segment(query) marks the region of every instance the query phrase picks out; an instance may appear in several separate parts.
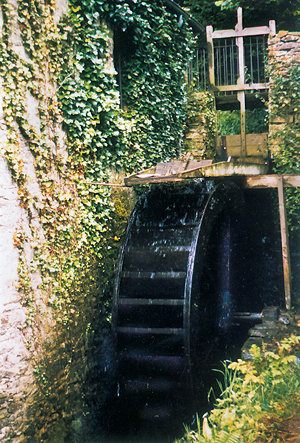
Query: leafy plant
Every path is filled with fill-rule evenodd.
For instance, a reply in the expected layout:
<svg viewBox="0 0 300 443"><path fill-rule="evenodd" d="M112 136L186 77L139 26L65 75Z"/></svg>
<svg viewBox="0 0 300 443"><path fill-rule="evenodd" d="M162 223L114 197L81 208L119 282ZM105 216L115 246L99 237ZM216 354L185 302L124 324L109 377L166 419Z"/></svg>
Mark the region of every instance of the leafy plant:
<svg viewBox="0 0 300 443"><path fill-rule="evenodd" d="M240 111L236 110L230 111L222 111L217 111L218 133L219 135L223 135L240 134L241 130ZM268 132L268 113L267 109L257 109L253 110L246 110L246 116L245 114L246 124L246 134L259 134L264 132Z"/></svg>
<svg viewBox="0 0 300 443"><path fill-rule="evenodd" d="M299 84L300 68L299 64L295 63L283 64L275 59L270 64L270 75L272 78L270 96L270 115L280 117L285 124L283 128L273 131L270 142L273 162L274 166L273 171L282 174L299 173L300 164L299 160L300 156L300 121L298 116L300 107L300 89ZM299 231L300 227L300 215L299 211L300 195L299 189L285 189L289 229L292 231Z"/></svg>
<svg viewBox="0 0 300 443"><path fill-rule="evenodd" d="M198 418L197 421L197 431L187 431L186 435L180 442L232 441L243 442L267 441L272 433L276 433L276 421L299 411L300 389L300 368L296 354L299 350L300 337L291 336L278 343L278 352L269 352L265 349L261 349L254 345L250 349L252 361L244 361L240 359L236 362L224 362L223 376L224 380L220 385L222 392L209 416L212 435L212 439L204 439L204 423L202 429ZM273 417L273 427L264 423Z"/></svg>
<svg viewBox="0 0 300 443"><path fill-rule="evenodd" d="M19 281L17 285L27 317L27 345L32 351L32 361L41 389L36 392L36 403L43 420L31 426L32 438L42 441L61 441L62 437L52 436L54 416L64 425L64 434L73 416L84 410L85 395L82 391L87 372L87 355L97 334L102 336L109 330L112 280L118 247L131 207L123 192L113 192L106 184L112 174L121 170L128 172L177 156L184 129L186 93L184 86L184 77L191 37L187 25L178 26L177 17L169 13L161 2L98 0L70 0L68 12L57 22L56 1L22 0L13 5L6 0L1 0L2 34L0 45L0 68L4 115L7 139L0 146L17 186L20 203L28 217L29 228L25 235L22 225L13 238L19 253ZM128 51L122 73L123 98L126 102L126 109L120 107L120 79L113 67L112 30L119 29L129 40L132 51ZM33 157L37 193L33 189L24 157L25 148ZM39 292L33 287L32 274L38 270L42 278ZM23 47L12 45L14 30L21 36ZM34 119L28 104L29 99L36 104ZM34 254L33 260L26 255L30 245ZM43 339L48 329L52 329L47 342ZM62 370L57 378L58 366Z"/></svg>

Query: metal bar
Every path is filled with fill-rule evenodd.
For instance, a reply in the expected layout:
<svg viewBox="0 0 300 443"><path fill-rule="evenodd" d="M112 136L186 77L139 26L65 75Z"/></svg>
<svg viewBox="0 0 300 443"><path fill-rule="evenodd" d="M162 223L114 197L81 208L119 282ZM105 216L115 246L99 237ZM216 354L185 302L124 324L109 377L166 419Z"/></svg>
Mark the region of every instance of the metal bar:
<svg viewBox="0 0 300 443"><path fill-rule="evenodd" d="M256 37L256 49L257 67L258 79L258 83L260 83L260 69L259 52L259 48L258 37Z"/></svg>
<svg viewBox="0 0 300 443"><path fill-rule="evenodd" d="M225 39L224 44L223 54L224 54L223 70L224 74L224 84L228 85L228 62L227 45L227 39Z"/></svg>
<svg viewBox="0 0 300 443"><path fill-rule="evenodd" d="M235 71L234 54L234 42L232 38L231 42L230 51L230 82L232 85L235 81Z"/></svg>
<svg viewBox="0 0 300 443"><path fill-rule="evenodd" d="M267 82L266 70L265 65L265 59L267 51L266 48L266 38L267 37L263 36L263 74L264 82Z"/></svg>
<svg viewBox="0 0 300 443"><path fill-rule="evenodd" d="M291 276L290 259L289 244L288 231L286 209L284 192L283 179L282 175L278 175L278 198L279 202L280 224L281 233L282 253L283 266L284 280L284 285L285 297L286 309L291 310Z"/></svg>
<svg viewBox="0 0 300 443"><path fill-rule="evenodd" d="M197 80L197 87L199 90L199 51L197 47L196 54L196 72L197 78L196 76Z"/></svg>
<svg viewBox="0 0 300 443"><path fill-rule="evenodd" d="M250 69L251 83L254 83L254 79L253 64L253 54L252 50L253 52L252 45L252 39L250 36L250 49L249 47L250 53L249 52L250 58Z"/></svg>
<svg viewBox="0 0 300 443"><path fill-rule="evenodd" d="M216 65L217 81L217 85L221 85L220 78L220 43L218 48L217 46L216 49Z"/></svg>
<svg viewBox="0 0 300 443"><path fill-rule="evenodd" d="M203 89L206 90L207 86L207 63L206 52L204 48L202 51L203 69Z"/></svg>

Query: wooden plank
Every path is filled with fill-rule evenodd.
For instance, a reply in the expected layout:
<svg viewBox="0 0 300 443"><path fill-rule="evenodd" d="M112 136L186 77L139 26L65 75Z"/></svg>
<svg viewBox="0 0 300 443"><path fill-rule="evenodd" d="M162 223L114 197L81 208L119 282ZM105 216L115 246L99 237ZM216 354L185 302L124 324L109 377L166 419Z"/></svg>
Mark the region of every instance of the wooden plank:
<svg viewBox="0 0 300 443"><path fill-rule="evenodd" d="M147 279L184 279L186 276L186 272L175 272L171 271L167 272L162 272L140 271L122 271L120 275L123 278Z"/></svg>
<svg viewBox="0 0 300 443"><path fill-rule="evenodd" d="M260 134L246 134L246 139L247 155L252 157L255 156L263 158L268 158L267 137L269 133L264 133ZM222 137L224 137L227 156L236 157L240 157L241 135L228 135L226 136L220 136L216 138L216 149L218 154L221 155L222 151Z"/></svg>
<svg viewBox="0 0 300 443"><path fill-rule="evenodd" d="M284 280L284 287L285 295L286 309L291 310L291 276L290 261L289 244L288 231L286 209L284 192L283 177L279 174L277 178L278 182L278 198L279 202L280 224L281 233L282 253L283 266Z"/></svg>
<svg viewBox="0 0 300 443"><path fill-rule="evenodd" d="M262 133L260 134L246 134L246 138L247 154L249 156L261 156L264 158L268 158L268 147L267 145L268 133Z"/></svg>
<svg viewBox="0 0 300 443"><path fill-rule="evenodd" d="M213 89L216 92L231 92L231 91L235 92L242 91L263 90L269 89L269 83L260 83L244 84L238 83L240 84L218 86L214 86Z"/></svg>
<svg viewBox="0 0 300 443"><path fill-rule="evenodd" d="M211 159L207 159L209 160L194 161L196 160L189 160L189 161L187 165L185 170L189 170L194 169L198 167L208 166L212 164L213 160Z"/></svg>
<svg viewBox="0 0 300 443"><path fill-rule="evenodd" d="M219 38L217 39L225 38L244 37L260 35L267 35L273 33L273 30L269 28L271 27L265 26L261 26L257 27L250 27L238 30L227 30L215 31L211 34L213 39Z"/></svg>
<svg viewBox="0 0 300 443"><path fill-rule="evenodd" d="M131 186L139 184L158 183L171 182L179 181L183 180L176 175L164 176L159 176L143 174L137 174L130 177L124 178L124 182L126 186Z"/></svg>
<svg viewBox="0 0 300 443"><path fill-rule="evenodd" d="M215 83L214 65L213 46L212 33L213 35L213 28L212 26L208 26L206 27L207 47L208 65L209 69L209 81L210 85L214 85Z"/></svg>
<svg viewBox="0 0 300 443"><path fill-rule="evenodd" d="M245 93L244 91L240 91L239 93L238 91L238 100L240 103L241 124L241 134L240 151L240 155L241 157L245 157L247 156L246 137L246 127L245 114L246 110L245 103ZM243 52L242 50L242 54L243 56ZM244 65L242 65L243 69Z"/></svg>
<svg viewBox="0 0 300 443"><path fill-rule="evenodd" d="M246 110L245 103L245 92L240 90L237 94L237 97L240 104L241 124L241 134L240 157L247 157L246 144L246 131L245 114ZM236 40L236 44L238 48L238 55L239 77L236 84L240 85L245 85L245 77L244 54L244 50L243 37L237 37ZM236 31L242 31L242 9L240 6L237 13L238 15L238 22L236 26Z"/></svg>
<svg viewBox="0 0 300 443"><path fill-rule="evenodd" d="M184 179L188 178L208 177L217 177L240 176L247 176L260 174L264 174L267 172L268 166L266 163L261 163L259 164L230 162L222 161L224 162L215 163L207 167L198 168L190 171L186 171L178 175Z"/></svg>
<svg viewBox="0 0 300 443"><path fill-rule="evenodd" d="M159 334L159 335L163 334L178 335L183 335L184 331L182 328L153 328L133 327L117 327L116 330L118 333L138 335Z"/></svg>
<svg viewBox="0 0 300 443"><path fill-rule="evenodd" d="M275 20L270 20L269 23L270 35L275 36L276 34L276 24Z"/></svg>
<svg viewBox="0 0 300 443"><path fill-rule="evenodd" d="M168 305L169 306L183 306L184 304L184 300L180 299L153 299L123 298L119 298L118 300L118 304L120 305L147 306L157 305L160 306L160 305L164 306Z"/></svg>
<svg viewBox="0 0 300 443"><path fill-rule="evenodd" d="M248 188L276 188L278 185L278 174L271 174L269 175L261 175L249 177L246 177L243 187ZM282 175L283 183L283 187L300 187L300 174L286 174Z"/></svg>

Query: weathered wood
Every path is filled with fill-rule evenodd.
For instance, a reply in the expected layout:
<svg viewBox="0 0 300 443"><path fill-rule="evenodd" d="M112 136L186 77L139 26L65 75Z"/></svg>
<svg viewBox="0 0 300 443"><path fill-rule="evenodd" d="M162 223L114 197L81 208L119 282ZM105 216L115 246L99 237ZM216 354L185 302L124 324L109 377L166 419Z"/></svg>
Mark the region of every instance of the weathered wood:
<svg viewBox="0 0 300 443"><path fill-rule="evenodd" d="M216 177L241 176L263 174L267 172L268 167L267 163L255 164L250 163L246 163L230 162L222 161L224 162L218 162L206 167L199 168L181 173L179 176L186 179L188 178L207 177L205 178Z"/></svg>
<svg viewBox="0 0 300 443"><path fill-rule="evenodd" d="M278 198L279 202L280 224L281 232L282 254L283 265L284 281L284 287L285 295L286 309L291 310L291 276L290 261L289 244L288 231L286 209L284 192L283 177L280 175L277 176L278 186Z"/></svg>
<svg viewBox="0 0 300 443"><path fill-rule="evenodd" d="M162 163L158 163L156 166L140 172L129 176L124 179L125 186L132 186L137 184L160 183L171 181L181 181L180 173L184 171L188 171L192 169L199 168L210 165L212 162L212 160L202 160L198 161L192 160L186 161L177 161Z"/></svg>
<svg viewBox="0 0 300 443"><path fill-rule="evenodd" d="M241 84L234 85L230 85L216 86L214 85L212 89L217 92L229 92L233 91L234 92L243 91L262 90L269 89L269 83L257 83L245 84L239 83Z"/></svg>
<svg viewBox="0 0 300 443"><path fill-rule="evenodd" d="M276 35L276 24L275 20L270 20L269 23L270 35L272 35L272 36Z"/></svg>
<svg viewBox="0 0 300 443"><path fill-rule="evenodd" d="M123 305L128 306L126 305L143 306L151 306L153 305L158 306L162 305L163 306L183 306L184 304L184 300L182 299L155 299L133 298L119 298L118 303L119 305Z"/></svg>
<svg viewBox="0 0 300 443"><path fill-rule="evenodd" d="M247 155L252 157L255 156L260 157L265 159L268 158L268 152L267 141L268 133L264 133L260 134L246 134L245 138L246 142L247 150ZM227 156L236 157L240 157L241 147L241 135L228 135L226 136L222 136L216 137L216 150L219 155L223 154L222 153L222 146L226 147ZM222 144L222 140L225 141L225 144Z"/></svg>
<svg viewBox="0 0 300 443"><path fill-rule="evenodd" d="M227 30L215 31L212 33L212 37L215 38L225 38L244 37L260 35L266 35L271 34L274 32L273 31L270 27L266 26L261 26L257 27L250 27L239 30Z"/></svg>
<svg viewBox="0 0 300 443"><path fill-rule="evenodd" d="M271 174L269 175L261 175L249 177L245 177L244 188L276 188L278 185L278 174ZM283 185L285 187L300 187L300 174L286 174L282 175Z"/></svg>
<svg viewBox="0 0 300 443"><path fill-rule="evenodd" d="M240 103L241 124L240 148L240 157L243 157L242 158L247 156L246 139L246 127L245 114L246 110L245 103L245 93L244 91L240 91L239 93L238 91L238 100ZM241 53L244 53L243 49Z"/></svg>
<svg viewBox="0 0 300 443"><path fill-rule="evenodd" d="M209 79L210 85L214 85L215 83L214 64L213 45L213 41L212 37L213 33L213 28L212 26L208 26L206 27L207 47L208 64L209 72Z"/></svg>

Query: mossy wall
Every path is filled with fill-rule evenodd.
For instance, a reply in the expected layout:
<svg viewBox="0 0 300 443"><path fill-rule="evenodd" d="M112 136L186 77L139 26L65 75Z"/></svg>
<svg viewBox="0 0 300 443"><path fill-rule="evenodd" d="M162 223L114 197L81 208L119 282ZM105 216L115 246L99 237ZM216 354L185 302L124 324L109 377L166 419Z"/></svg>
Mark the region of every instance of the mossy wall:
<svg viewBox="0 0 300 443"><path fill-rule="evenodd" d="M0 409L0 434L2 442L66 442L82 433L90 416L98 417L109 389L110 356L111 348L109 341L111 291L115 262L123 231L135 200L132 193L121 187L106 186L108 182L117 185L122 184L122 171L130 172L177 155L183 132L185 111L184 68L188 54L189 33L185 25L179 28L176 16L163 8L160 2L154 2L150 12L143 2L125 2L119 9L114 1L87 2L83 0L0 0L1 17L0 68L1 90L0 134L1 202L0 224L1 254L0 305L1 334L0 343L1 380ZM127 109L120 109L120 87L114 67L114 53L113 30L116 26L133 39L123 76L123 85L127 92ZM158 69L153 73L153 62Z"/></svg>
<svg viewBox="0 0 300 443"><path fill-rule="evenodd" d="M269 68L270 80L269 103L269 144L274 172L282 174L299 174L300 170L300 58L300 36L298 32L281 31L275 36L269 38ZM300 188L285 188L285 192L289 231L292 273L292 298L295 307L299 308L300 298L300 216Z"/></svg>

